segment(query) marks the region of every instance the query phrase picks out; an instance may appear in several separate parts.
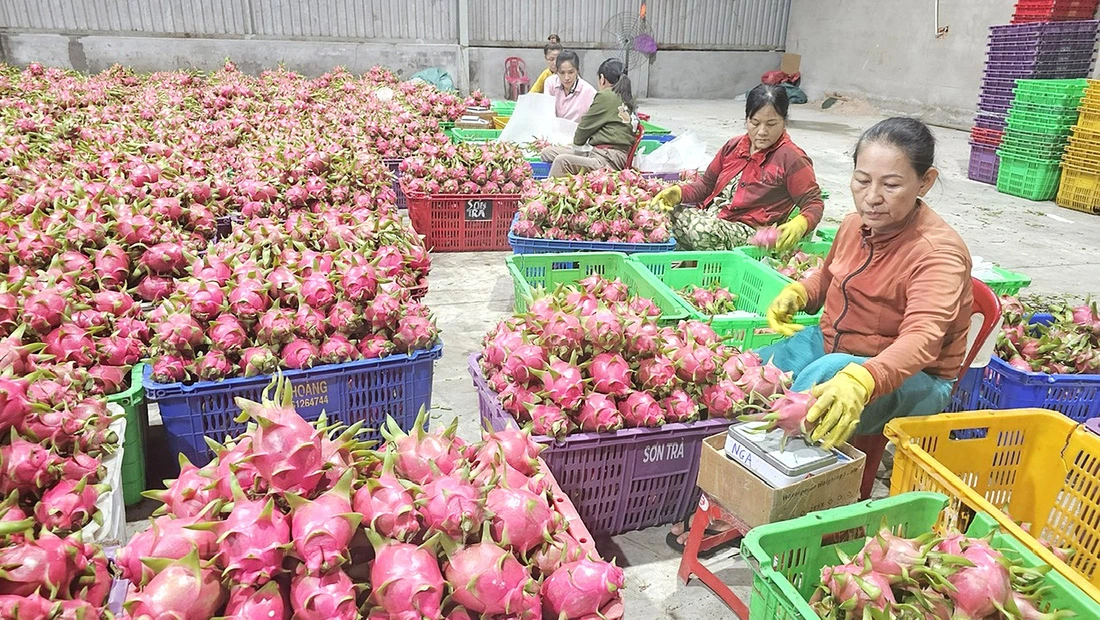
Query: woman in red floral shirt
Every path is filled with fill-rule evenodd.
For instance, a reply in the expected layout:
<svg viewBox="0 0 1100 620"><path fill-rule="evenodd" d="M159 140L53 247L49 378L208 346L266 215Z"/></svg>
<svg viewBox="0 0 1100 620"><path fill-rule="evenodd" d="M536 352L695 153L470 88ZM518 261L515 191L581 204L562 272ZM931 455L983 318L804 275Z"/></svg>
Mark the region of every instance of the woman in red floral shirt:
<svg viewBox="0 0 1100 620"><path fill-rule="evenodd" d="M784 87L761 84L748 93L746 105L746 135L733 138L723 146L703 175L690 183L666 188L655 197L655 204L667 210L671 209L672 231L680 250L724 250L746 245L757 229L774 224L780 224L779 251L789 250L821 221L823 204L810 158L792 142L785 129L789 103ZM801 211L796 217L789 218L796 207Z"/></svg>

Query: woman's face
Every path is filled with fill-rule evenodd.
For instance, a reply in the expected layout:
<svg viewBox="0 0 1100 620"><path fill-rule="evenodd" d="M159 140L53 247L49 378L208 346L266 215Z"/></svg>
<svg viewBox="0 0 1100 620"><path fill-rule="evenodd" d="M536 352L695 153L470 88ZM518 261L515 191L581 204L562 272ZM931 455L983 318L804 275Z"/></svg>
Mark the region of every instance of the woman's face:
<svg viewBox="0 0 1100 620"><path fill-rule="evenodd" d="M556 60L561 50L552 50L544 57L551 72L555 71Z"/></svg>
<svg viewBox="0 0 1100 620"><path fill-rule="evenodd" d="M563 62L557 69L557 74L566 92L571 91L576 84L578 79L578 72L576 66L571 62Z"/></svg>
<svg viewBox="0 0 1100 620"><path fill-rule="evenodd" d="M754 151L759 151L768 149L778 141L785 130L785 121L771 105L766 105L746 120L746 129Z"/></svg>
<svg viewBox="0 0 1100 620"><path fill-rule="evenodd" d="M938 171L932 167L922 176L918 174L902 150L893 145L879 142L871 142L863 145L859 150L850 185L856 209L865 225L874 232L881 234L893 232L902 226L916 208L918 198L924 196L936 179Z"/></svg>

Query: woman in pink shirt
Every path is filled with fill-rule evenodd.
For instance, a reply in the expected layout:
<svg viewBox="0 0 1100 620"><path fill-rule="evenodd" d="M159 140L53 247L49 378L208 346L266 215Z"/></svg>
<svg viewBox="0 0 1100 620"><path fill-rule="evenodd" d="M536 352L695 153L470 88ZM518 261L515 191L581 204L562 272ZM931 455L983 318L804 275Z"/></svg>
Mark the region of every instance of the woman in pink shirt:
<svg viewBox="0 0 1100 620"><path fill-rule="evenodd" d="M597 92L595 88L579 76L579 59L577 54L570 50L563 50L558 56L556 62L556 74L549 77L545 83L545 93L555 97L556 117L565 118L578 123L589 108Z"/></svg>

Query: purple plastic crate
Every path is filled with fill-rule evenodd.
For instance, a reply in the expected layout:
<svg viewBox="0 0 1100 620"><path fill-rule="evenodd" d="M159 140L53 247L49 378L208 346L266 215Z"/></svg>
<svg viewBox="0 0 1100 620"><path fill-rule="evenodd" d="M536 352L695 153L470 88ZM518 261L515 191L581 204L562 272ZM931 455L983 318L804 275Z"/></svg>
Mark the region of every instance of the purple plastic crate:
<svg viewBox="0 0 1100 620"><path fill-rule="evenodd" d="M997 147L989 145L977 144L972 142L968 168L968 178L976 181L996 185L999 164L999 157L996 152Z"/></svg>
<svg viewBox="0 0 1100 620"><path fill-rule="evenodd" d="M390 171L393 177L392 187L396 195L395 202L396 206L400 209L407 209L407 198L401 186L400 181L401 173L399 169L402 159L384 159L383 162Z"/></svg>
<svg viewBox="0 0 1100 620"><path fill-rule="evenodd" d="M1094 418L1085 422L1085 428L1095 434L1100 435L1100 418Z"/></svg>
<svg viewBox="0 0 1100 620"><path fill-rule="evenodd" d="M989 112L1003 114L1007 113L1012 104L1014 97L1011 93L1004 96L989 94L984 88L980 94L979 109L984 112Z"/></svg>
<svg viewBox="0 0 1100 620"><path fill-rule="evenodd" d="M547 464L555 479L573 503L590 532L595 535L611 535L680 521L693 509L698 497L695 485L703 439L724 432L732 422L726 418L688 423L675 423L656 428L634 428L602 433L574 433L560 440L536 435L535 440L549 446L539 455ZM518 425L502 407L497 396L482 376L478 361L480 353L469 356L469 370L478 393L482 423L497 430Z"/></svg>
<svg viewBox="0 0 1100 620"><path fill-rule="evenodd" d="M994 25L989 28L991 37L1041 33L1041 34L1096 33L1100 24L1100 20L1078 20L1074 21L1050 22L1036 22L1016 24Z"/></svg>
<svg viewBox="0 0 1100 620"><path fill-rule="evenodd" d="M982 128L1002 131L1007 127L1006 115L988 112L979 112L976 116L975 121L975 125Z"/></svg>

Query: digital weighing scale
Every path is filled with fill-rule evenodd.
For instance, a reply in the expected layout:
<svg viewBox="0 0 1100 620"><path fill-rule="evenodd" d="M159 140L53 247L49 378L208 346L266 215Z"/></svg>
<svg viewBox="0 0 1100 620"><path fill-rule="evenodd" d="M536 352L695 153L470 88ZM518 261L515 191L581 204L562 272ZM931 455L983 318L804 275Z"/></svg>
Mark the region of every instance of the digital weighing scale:
<svg viewBox="0 0 1100 620"><path fill-rule="evenodd" d="M762 432L767 423L749 422L731 425L728 431L725 446L726 457L738 462L773 488L784 488L814 475L819 474L850 461L850 457L835 449L827 451L807 443L801 438L791 438L780 448L784 433L778 429Z"/></svg>

